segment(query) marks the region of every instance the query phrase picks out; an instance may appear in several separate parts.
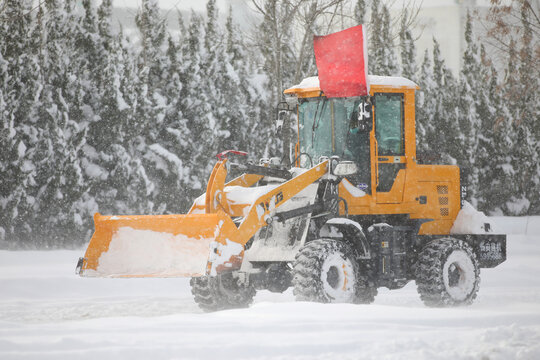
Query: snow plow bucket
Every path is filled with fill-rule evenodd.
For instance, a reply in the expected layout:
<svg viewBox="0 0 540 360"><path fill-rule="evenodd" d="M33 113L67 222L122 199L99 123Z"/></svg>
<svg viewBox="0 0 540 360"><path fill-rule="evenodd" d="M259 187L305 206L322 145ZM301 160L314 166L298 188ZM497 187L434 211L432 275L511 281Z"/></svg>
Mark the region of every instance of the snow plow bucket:
<svg viewBox="0 0 540 360"><path fill-rule="evenodd" d="M210 214L103 216L98 213L94 214L95 231L91 239L84 257L79 262L78 271L81 276L104 277L182 277L201 276L211 272L211 254L219 253L219 248L231 243L234 251L226 251L234 255L243 256L243 246L228 240L235 238L236 226L224 212Z"/></svg>

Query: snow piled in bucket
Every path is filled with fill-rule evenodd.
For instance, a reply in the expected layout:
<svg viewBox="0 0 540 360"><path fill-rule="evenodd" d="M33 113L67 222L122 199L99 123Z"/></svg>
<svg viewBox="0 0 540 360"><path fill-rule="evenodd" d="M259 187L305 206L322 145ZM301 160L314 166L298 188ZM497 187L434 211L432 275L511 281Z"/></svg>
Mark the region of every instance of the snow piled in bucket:
<svg viewBox="0 0 540 360"><path fill-rule="evenodd" d="M477 211L471 204L465 201L463 206L455 220L453 226L450 231L451 234L483 234L487 233L485 226L486 223L489 224L489 232L493 232L496 230L492 221L482 212Z"/></svg>
<svg viewBox="0 0 540 360"><path fill-rule="evenodd" d="M100 275L115 276L157 275L163 277L201 274L205 273L209 252L210 244L215 238L191 238L181 234L176 235L148 230L137 230L130 227L121 227L113 236L109 246L109 250L101 255L96 273Z"/></svg>

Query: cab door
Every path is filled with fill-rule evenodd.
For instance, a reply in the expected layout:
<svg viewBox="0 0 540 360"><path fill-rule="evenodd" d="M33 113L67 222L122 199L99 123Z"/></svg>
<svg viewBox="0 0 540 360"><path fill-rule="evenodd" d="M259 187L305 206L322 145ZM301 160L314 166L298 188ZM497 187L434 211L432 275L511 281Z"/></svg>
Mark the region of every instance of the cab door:
<svg viewBox="0 0 540 360"><path fill-rule="evenodd" d="M403 193L405 181L405 167L406 163L404 133L404 93L375 93L374 98L375 112L374 110L375 138L375 170L376 176L373 188L376 189L376 203L401 203L403 199Z"/></svg>

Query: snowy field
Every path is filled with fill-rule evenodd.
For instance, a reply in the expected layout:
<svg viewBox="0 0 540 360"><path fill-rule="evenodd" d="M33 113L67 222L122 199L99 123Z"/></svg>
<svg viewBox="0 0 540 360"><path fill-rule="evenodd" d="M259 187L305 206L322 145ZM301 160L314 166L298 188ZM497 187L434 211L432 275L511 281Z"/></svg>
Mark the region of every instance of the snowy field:
<svg viewBox="0 0 540 360"><path fill-rule="evenodd" d="M375 303L370 305L295 303L291 289L284 294L259 292L251 308L203 314L193 301L187 279L106 279L80 278L74 274L75 263L84 251L0 252L0 359L309 359L540 359L540 217L525 218L494 218L498 228L508 233L508 261L494 269L483 269L479 297L471 307L443 309L426 308L420 301L413 282L403 289L392 291L381 289Z"/></svg>

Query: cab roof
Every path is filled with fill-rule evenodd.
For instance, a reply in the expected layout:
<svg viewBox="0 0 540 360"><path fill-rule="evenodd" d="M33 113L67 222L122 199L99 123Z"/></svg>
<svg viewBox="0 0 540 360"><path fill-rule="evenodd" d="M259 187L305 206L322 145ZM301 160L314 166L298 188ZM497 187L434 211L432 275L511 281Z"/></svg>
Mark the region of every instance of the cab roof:
<svg viewBox="0 0 540 360"><path fill-rule="evenodd" d="M371 89L374 92L392 89L412 89L417 90L421 88L411 80L401 77L379 76L373 75L368 75L368 77ZM292 87L284 91L284 94L291 95L295 95L302 98L305 97L313 97L321 95L321 91L318 76L306 78L299 84Z"/></svg>

